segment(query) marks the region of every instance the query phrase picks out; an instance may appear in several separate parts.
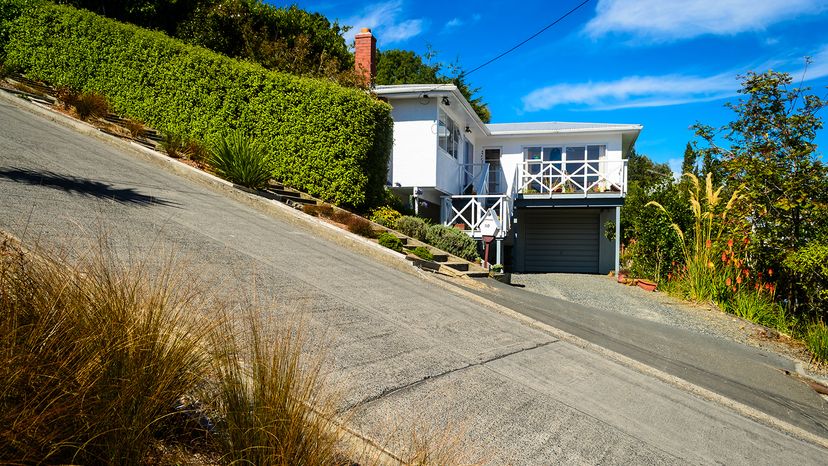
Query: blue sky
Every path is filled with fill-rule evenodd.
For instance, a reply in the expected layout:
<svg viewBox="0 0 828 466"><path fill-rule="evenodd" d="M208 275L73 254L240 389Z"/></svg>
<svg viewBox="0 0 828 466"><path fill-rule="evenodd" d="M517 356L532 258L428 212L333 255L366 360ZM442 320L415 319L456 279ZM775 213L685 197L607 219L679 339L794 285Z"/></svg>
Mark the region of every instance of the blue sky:
<svg viewBox="0 0 828 466"><path fill-rule="evenodd" d="M491 108L493 122L556 121L583 121L644 124L637 146L639 152L678 168L686 142L694 136L688 127L696 121L717 125L728 122L731 114L722 103L735 99L739 84L736 76L749 70L762 71L769 69L789 72L801 79L805 55L813 58L804 79L818 96L828 95L828 0L593 0L577 12L517 50L467 77ZM546 26L582 0L524 1L520 2L391 0L374 2L325 1L317 2L298 0L297 5L353 27L348 39L361 27L372 27L380 49L401 48L423 53L429 45L438 52L440 61L459 61L466 70L472 69ZM823 129L817 140L824 155L828 136ZM281 6L294 2L270 1Z"/></svg>

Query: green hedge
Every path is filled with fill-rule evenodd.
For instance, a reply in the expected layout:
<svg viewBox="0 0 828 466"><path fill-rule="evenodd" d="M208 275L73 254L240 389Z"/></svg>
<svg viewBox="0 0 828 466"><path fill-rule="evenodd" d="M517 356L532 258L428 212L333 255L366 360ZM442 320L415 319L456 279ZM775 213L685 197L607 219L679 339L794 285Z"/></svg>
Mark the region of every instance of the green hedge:
<svg viewBox="0 0 828 466"><path fill-rule="evenodd" d="M28 76L58 85L103 93L118 113L141 120L163 132L173 132L210 143L223 133L238 129L262 144L275 158L274 177L290 185L335 203L361 208L377 204L382 197L392 140L392 123L389 106L356 89L345 88L331 82L268 71L256 64L234 60L198 47L190 46L162 34L104 18L87 11L46 3L30 8L0 8L0 14L19 14L2 33L7 33L7 43L3 44L8 64L22 69ZM3 4L21 1L0 0Z"/></svg>

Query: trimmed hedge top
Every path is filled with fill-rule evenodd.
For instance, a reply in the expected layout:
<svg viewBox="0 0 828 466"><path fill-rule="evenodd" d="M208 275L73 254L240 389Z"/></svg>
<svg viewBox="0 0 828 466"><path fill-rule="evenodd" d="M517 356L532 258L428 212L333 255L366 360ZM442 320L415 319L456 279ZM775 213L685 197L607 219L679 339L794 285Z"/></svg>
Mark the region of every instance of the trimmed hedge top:
<svg viewBox="0 0 828 466"><path fill-rule="evenodd" d="M345 88L331 82L268 71L256 64L234 60L199 47L191 46L162 34L101 17L90 12L44 2L34 7L8 10L18 16L7 24L7 43L2 44L8 65L22 69L29 77L86 91L95 91L105 95L118 113L140 120L164 132L176 133L211 143L220 135L237 129L258 141L274 158L274 177L287 184L332 202L360 208L375 205L382 197L392 142L392 123L390 106L357 89Z"/></svg>

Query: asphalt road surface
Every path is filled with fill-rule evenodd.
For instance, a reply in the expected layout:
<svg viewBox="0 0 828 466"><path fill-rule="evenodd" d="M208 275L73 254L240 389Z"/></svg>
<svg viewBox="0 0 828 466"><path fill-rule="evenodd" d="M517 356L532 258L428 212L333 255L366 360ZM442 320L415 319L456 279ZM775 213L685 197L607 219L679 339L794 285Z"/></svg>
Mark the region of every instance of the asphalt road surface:
<svg viewBox="0 0 828 466"><path fill-rule="evenodd" d="M230 290L249 290L255 286L257 296L275 310L294 309L304 312L329 343L330 373L344 394L343 406L357 406L351 422L363 434L380 440L385 433L414 426L458 427L464 435L464 444L494 464L632 464L718 463L733 464L826 464L826 449L744 416L739 413L553 336L417 276L380 263L318 237L312 229L259 211L100 141L32 114L0 98L0 227L30 243L82 247L104 231L119 253L140 257L171 250L186 258L198 273ZM544 303L526 300L536 312ZM554 306L567 306L550 299Z"/></svg>

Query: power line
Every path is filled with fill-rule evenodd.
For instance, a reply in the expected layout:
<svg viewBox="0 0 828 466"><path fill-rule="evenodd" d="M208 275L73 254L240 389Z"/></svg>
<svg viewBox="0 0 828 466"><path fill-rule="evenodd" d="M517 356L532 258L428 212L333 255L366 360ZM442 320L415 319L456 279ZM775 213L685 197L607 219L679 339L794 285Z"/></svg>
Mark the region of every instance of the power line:
<svg viewBox="0 0 828 466"><path fill-rule="evenodd" d="M510 53L533 39L566 18L591 1L592 0L585 0L579 4L531 36L502 53L475 68L470 71L459 74L464 77L492 63Z"/></svg>

